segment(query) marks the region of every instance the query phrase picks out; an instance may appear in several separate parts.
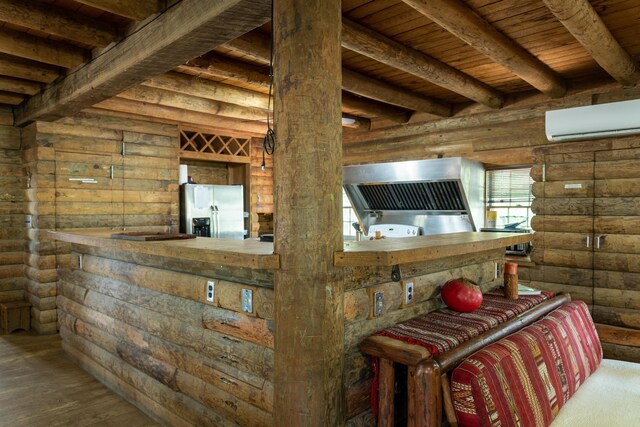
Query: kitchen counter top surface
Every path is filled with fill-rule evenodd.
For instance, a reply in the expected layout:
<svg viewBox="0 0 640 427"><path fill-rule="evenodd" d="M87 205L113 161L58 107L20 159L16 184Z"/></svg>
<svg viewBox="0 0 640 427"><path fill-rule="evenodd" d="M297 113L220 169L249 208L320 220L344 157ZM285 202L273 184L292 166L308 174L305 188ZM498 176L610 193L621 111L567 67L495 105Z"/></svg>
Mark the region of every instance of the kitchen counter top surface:
<svg viewBox="0 0 640 427"><path fill-rule="evenodd" d="M241 240L217 239L198 237L194 239L151 241L136 241L116 239L111 238L112 231L84 231L49 231L49 235L55 240L95 247L120 250L128 252L145 254L187 260L191 260L231 266L243 267L253 269L279 269L279 256L273 253L273 243L253 240Z"/></svg>
<svg viewBox="0 0 640 427"><path fill-rule="evenodd" d="M423 236L408 238L355 241L345 242L344 251L335 252L334 262L335 266L388 266L439 259L448 257L501 248L516 244L529 242L532 238L532 234L528 233L488 232L461 232L455 233Z"/></svg>

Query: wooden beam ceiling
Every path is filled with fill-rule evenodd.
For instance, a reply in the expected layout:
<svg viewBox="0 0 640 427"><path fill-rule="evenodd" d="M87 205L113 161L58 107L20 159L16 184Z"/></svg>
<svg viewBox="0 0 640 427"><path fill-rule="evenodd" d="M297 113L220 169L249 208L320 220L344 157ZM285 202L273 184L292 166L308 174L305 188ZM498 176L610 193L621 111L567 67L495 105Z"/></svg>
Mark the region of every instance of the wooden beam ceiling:
<svg viewBox="0 0 640 427"><path fill-rule="evenodd" d="M500 108L503 103L503 98L499 93L487 85L417 50L410 48L387 37L350 20L343 18L342 33L342 46L348 49L369 57L377 61L409 73L443 87L492 108Z"/></svg>
<svg viewBox="0 0 640 427"><path fill-rule="evenodd" d="M85 60L85 50L63 43L45 39L5 28L0 28L0 52L7 54L62 67L68 68L72 68L84 62Z"/></svg>
<svg viewBox="0 0 640 427"><path fill-rule="evenodd" d="M44 83L51 83L60 75L59 71L53 67L48 68L41 64L34 63L30 61L4 55L0 55L0 75L9 76Z"/></svg>
<svg viewBox="0 0 640 427"><path fill-rule="evenodd" d="M635 86L640 80L640 71L637 64L625 50L618 43L588 0L543 0L546 5L555 16L583 46L600 66L604 69L617 81L626 86Z"/></svg>
<svg viewBox="0 0 640 427"><path fill-rule="evenodd" d="M19 0L0 0L0 21L7 22L26 28L36 30L67 39L96 46L104 47L117 39L117 31L100 21L89 17L80 18L66 10L57 8L50 5L39 4L34 2Z"/></svg>
<svg viewBox="0 0 640 427"><path fill-rule="evenodd" d="M72 114L103 100L107 99L146 80L150 76L159 75L174 68L192 58L199 56L224 43L267 22L270 15L270 2L266 0L221 0L212 5L208 0L183 0L146 25L65 78L29 100L15 111L16 124L22 125L34 120L52 120Z"/></svg>
<svg viewBox="0 0 640 427"><path fill-rule="evenodd" d="M75 0L76 2L88 5L108 12L127 17L133 20L141 21L153 14L158 13L161 9L159 0Z"/></svg>
<svg viewBox="0 0 640 427"><path fill-rule="evenodd" d="M0 76L0 90L3 91L13 92L22 94L33 95L37 93L41 90L41 84L32 82L28 80L19 79L10 77Z"/></svg>
<svg viewBox="0 0 640 427"><path fill-rule="evenodd" d="M424 96L417 95L411 92L342 67L343 90L370 99L415 111L423 112L447 118L451 113L451 107L445 103L439 102ZM268 63L270 52L268 37L254 31L225 44L225 47L244 54L262 63ZM377 117L383 109L378 105L374 105L368 110L363 99L359 104L361 110ZM392 117L406 116L396 110L388 110Z"/></svg>
<svg viewBox="0 0 640 427"><path fill-rule="evenodd" d="M231 80L242 83L246 83L259 86L265 88L269 88L269 78L267 68L246 63L212 53L210 53L204 56L190 60L184 65L177 67L178 72L182 69L200 73L208 73L214 76Z"/></svg>
<svg viewBox="0 0 640 427"><path fill-rule="evenodd" d="M566 88L562 79L544 63L499 31L463 2L459 0L401 0L430 19L510 71L517 75L542 92L554 98L561 97L566 93Z"/></svg>

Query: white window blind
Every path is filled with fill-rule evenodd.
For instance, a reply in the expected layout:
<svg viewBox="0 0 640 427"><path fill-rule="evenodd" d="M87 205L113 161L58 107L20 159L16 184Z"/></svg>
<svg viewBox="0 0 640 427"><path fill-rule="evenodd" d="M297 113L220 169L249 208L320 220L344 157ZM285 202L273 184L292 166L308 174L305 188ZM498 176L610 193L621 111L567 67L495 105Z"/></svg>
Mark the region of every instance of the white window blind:
<svg viewBox="0 0 640 427"><path fill-rule="evenodd" d="M532 214L530 208L533 198L531 189L533 181L530 177L530 168L520 168L516 169L491 170L486 172L486 190L487 210L497 211L497 227L503 227L507 226L521 228L528 228Z"/></svg>

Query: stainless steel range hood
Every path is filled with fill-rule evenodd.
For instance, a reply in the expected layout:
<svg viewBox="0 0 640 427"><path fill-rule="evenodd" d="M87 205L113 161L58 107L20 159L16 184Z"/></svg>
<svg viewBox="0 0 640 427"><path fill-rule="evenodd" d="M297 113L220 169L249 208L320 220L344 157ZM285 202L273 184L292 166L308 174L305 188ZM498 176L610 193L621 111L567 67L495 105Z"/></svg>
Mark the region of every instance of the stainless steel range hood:
<svg viewBox="0 0 640 427"><path fill-rule="evenodd" d="M420 226L422 234L437 234L464 231L478 231L484 225L484 169L481 163L458 157L450 158L363 165L347 166L343 168L343 184L346 192L365 232L374 224L402 224Z"/></svg>

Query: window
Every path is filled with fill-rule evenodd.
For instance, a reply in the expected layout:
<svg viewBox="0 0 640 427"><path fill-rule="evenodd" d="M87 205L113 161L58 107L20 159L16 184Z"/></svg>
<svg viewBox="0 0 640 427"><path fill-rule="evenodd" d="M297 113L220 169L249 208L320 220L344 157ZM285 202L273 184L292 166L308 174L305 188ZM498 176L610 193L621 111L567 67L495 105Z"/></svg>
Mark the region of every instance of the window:
<svg viewBox="0 0 640 427"><path fill-rule="evenodd" d="M533 198L531 190L533 181L530 177L530 168L519 168L515 169L491 170L486 172L486 202L487 211L495 211L497 214L495 228L530 228L530 222L533 214L530 208Z"/></svg>
<svg viewBox="0 0 640 427"><path fill-rule="evenodd" d="M355 230L351 223L357 222L358 220L354 211L351 206L350 201L347 196L347 195L343 188L342 194L343 212L343 236L351 236L355 238Z"/></svg>

